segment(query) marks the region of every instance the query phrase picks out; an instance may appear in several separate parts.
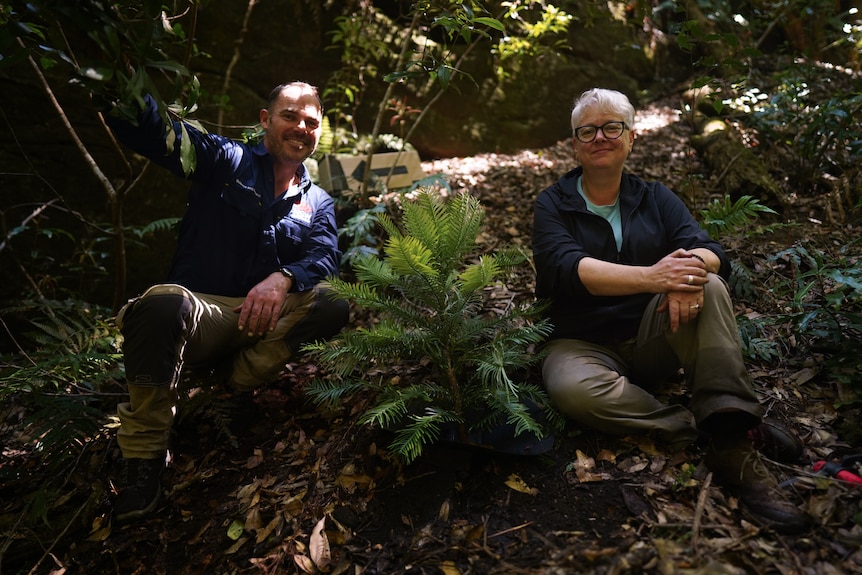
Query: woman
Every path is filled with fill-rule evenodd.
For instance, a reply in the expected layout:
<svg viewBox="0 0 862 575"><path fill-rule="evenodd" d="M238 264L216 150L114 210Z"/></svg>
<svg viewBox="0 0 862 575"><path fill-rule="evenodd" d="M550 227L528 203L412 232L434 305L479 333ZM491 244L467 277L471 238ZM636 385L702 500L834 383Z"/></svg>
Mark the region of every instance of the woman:
<svg viewBox="0 0 862 575"><path fill-rule="evenodd" d="M678 449L705 434L711 439L705 462L717 480L730 487L759 522L787 531L797 531L805 527L808 518L776 489L754 450L753 438L769 445L786 446L794 457L800 456L798 440L771 425L761 424L762 410L753 391L742 357L734 313L725 281L731 268L722 247L708 236L675 194L660 183L646 182L622 170L634 143L634 108L622 92L593 88L577 98L571 116L575 157L581 163L538 196L534 211L533 250L537 273L536 296L550 301L549 316L554 328L543 365L543 380L556 407L580 424L613 435L648 433ZM651 392L682 368L691 393L690 407L663 405Z"/></svg>

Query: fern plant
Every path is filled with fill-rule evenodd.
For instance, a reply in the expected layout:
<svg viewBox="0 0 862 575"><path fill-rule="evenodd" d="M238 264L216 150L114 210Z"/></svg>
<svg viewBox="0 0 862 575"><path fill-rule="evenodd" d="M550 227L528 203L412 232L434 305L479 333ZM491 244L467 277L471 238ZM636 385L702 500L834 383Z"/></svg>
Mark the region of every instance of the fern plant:
<svg viewBox="0 0 862 575"><path fill-rule="evenodd" d="M746 227L761 214L775 214L776 212L767 206L760 203L758 199L745 195L733 202L729 196L725 196L722 200L716 199L704 209L700 211L703 227L713 239L724 233L735 232Z"/></svg>
<svg viewBox="0 0 862 575"><path fill-rule="evenodd" d="M388 236L382 259L368 255L354 262L356 282L332 279L334 294L374 313L377 321L370 327L347 331L326 342L319 342L305 347L332 373L330 378L317 378L307 386L307 393L317 404L337 404L364 390L373 391L373 403L359 421L395 431L390 451L408 463L418 457L426 446L436 441L444 428L456 427L460 441L468 442L469 431L505 424L513 425L515 437L527 432L541 438L563 421L553 410L542 387L526 380L527 369L541 358L531 350L550 334L550 325L540 318L541 307L534 302L515 306L501 313L486 306L488 291L529 258L522 251L506 249L492 255L477 255L476 240L485 214L476 197L460 193L447 201L425 188L414 201L403 204L403 233L388 214L379 214L379 221ZM409 382L370 375L385 368L428 366ZM541 407L545 418L533 416L529 404Z"/></svg>
<svg viewBox="0 0 862 575"><path fill-rule="evenodd" d="M22 329L13 339L19 351L0 355L0 429L8 440L8 413L21 413L17 418L22 439L39 459L45 471L45 484L68 478L68 469L78 464L83 453L95 443L103 439L109 422L108 413L125 392L119 333L110 319L109 311L77 300L56 301L40 299L35 301L26 300L14 306L0 310L2 327L11 335L13 327L28 325L33 329ZM21 471L7 467L0 470L0 481ZM47 485L43 485L41 491L49 492Z"/></svg>

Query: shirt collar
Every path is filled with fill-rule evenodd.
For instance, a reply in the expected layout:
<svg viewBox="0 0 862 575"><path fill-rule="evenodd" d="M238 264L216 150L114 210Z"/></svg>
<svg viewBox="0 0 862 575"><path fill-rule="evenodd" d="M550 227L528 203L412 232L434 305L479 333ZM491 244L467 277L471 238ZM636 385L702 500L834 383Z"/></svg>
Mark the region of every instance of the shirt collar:
<svg viewBox="0 0 862 575"><path fill-rule="evenodd" d="M309 172L304 163L298 168L298 173L300 177L300 180L297 186L301 194L302 193L306 193L311 185L312 183ZM251 148L252 153L258 156L263 157L271 156L270 155L262 139Z"/></svg>

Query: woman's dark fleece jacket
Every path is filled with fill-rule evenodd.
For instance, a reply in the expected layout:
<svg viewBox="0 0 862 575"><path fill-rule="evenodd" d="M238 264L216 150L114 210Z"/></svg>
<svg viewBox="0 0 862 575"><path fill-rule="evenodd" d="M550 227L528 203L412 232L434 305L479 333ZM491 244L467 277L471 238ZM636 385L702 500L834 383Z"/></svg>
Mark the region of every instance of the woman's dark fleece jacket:
<svg viewBox="0 0 862 575"><path fill-rule="evenodd" d="M585 201L577 190L577 182L583 171L580 167L562 176L557 182L540 193L535 203L532 246L537 275L536 294L539 299L551 301L547 314L554 327L551 339L564 338L579 339L601 344L613 344L635 337L646 306L655 294L648 293L625 296L598 296L590 294L580 279L577 269L581 260L588 257L625 265L650 266L677 249L707 248L721 259L719 274L726 279L730 271L729 261L720 244L712 240L696 221L680 198L661 183L648 182L628 173L621 175L620 204L622 228L622 247L618 252L610 223L602 217L588 211Z"/></svg>

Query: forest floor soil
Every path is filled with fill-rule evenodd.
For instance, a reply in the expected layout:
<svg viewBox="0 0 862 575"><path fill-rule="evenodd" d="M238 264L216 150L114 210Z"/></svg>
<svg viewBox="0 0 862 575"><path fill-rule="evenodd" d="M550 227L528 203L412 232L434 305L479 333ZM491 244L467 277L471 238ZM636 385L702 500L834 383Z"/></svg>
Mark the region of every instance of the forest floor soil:
<svg viewBox="0 0 862 575"><path fill-rule="evenodd" d="M402 465L387 455L388 434L356 423L367 404L363 398L329 411L312 406L302 392L319 368L307 362L294 363L279 382L258 391L255 400L262 415L247 432L233 439L225 435L206 410L182 419L176 426L161 506L155 517L126 526L114 525L110 517L111 482L116 478L119 457L116 445L108 439L86 457L97 464L82 466L69 477L68 494L49 515L70 517L57 537L5 540L2 573L198 575L316 573L383 575L410 573L430 575L684 573L736 575L746 573L813 574L862 573L861 489L815 473L812 464L862 450L859 411L837 407L843 392L820 376L817 357L791 355L777 365L749 365L752 379L770 419L793 429L805 442L805 457L796 465L770 464L790 499L813 517L812 529L797 535L782 535L753 523L736 500L712 483L696 447L672 454L645 438L606 436L570 425L555 437L554 448L540 455L520 456L456 444L437 444L411 465ZM477 194L487 211L480 243L490 251L507 244L529 247L533 203L537 193L573 166L570 142L562 142L547 149L425 162L425 172L448 174L453 190ZM711 199L708 192L692 192L692 174L700 173L697 157L688 144L690 130L671 106L653 106L639 116L639 136L627 168L645 178L663 181L698 209ZM830 245L853 231L825 221L825 206L812 199L781 216L801 223L792 233ZM533 278L526 274L514 279L499 298L530 296ZM3 499L10 502L32 496L26 483L2 486ZM791 236L764 238L763 251L774 252L796 240ZM686 389L675 383L662 398L669 402L687 403ZM354 326L367 319L354 309ZM13 463L27 466L28 458L19 454ZM87 503L81 494L99 493Z"/></svg>

